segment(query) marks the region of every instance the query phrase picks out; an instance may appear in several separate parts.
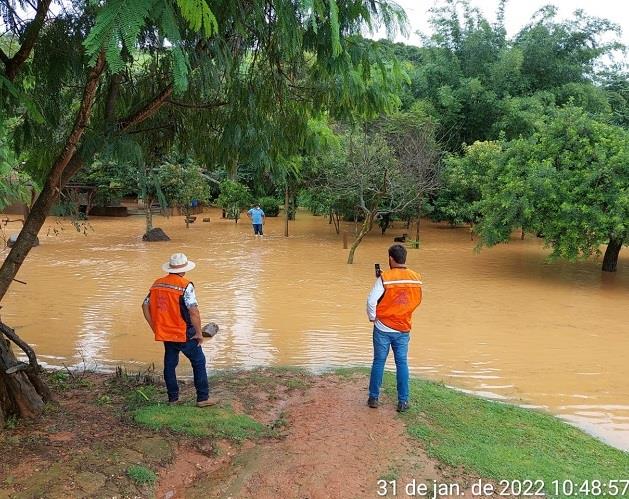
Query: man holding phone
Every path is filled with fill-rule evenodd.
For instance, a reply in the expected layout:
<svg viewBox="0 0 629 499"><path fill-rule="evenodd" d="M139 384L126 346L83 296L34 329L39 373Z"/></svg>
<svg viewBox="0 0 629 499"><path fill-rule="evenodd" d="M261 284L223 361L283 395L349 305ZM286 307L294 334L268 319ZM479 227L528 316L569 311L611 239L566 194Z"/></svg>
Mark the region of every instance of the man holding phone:
<svg viewBox="0 0 629 499"><path fill-rule="evenodd" d="M400 244L395 244L388 249L389 261L389 270L381 271L380 266L376 263L376 281L367 299L367 312L370 322L374 323L373 334L374 357L371 372L367 405L372 408L377 408L379 404L379 394L389 347L393 350L396 367L398 401L397 412L403 412L409 409L409 374L407 357L413 311L420 305L422 299L421 276L406 266L407 249Z"/></svg>

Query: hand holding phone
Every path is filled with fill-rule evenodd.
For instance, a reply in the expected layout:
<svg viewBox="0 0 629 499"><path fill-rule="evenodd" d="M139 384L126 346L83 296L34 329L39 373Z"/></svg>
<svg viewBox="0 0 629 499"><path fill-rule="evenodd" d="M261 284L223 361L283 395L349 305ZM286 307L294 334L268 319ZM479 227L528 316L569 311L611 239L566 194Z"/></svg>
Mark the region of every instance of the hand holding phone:
<svg viewBox="0 0 629 499"><path fill-rule="evenodd" d="M378 278L380 277L382 272L380 266L381 265L377 263L374 265L375 269L375 274L376 278Z"/></svg>

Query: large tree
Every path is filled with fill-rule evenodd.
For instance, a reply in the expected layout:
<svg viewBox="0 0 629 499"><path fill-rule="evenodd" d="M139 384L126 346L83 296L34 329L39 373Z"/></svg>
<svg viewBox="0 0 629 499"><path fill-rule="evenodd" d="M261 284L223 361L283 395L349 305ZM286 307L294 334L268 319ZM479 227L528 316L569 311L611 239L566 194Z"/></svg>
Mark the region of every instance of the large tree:
<svg viewBox="0 0 629 499"><path fill-rule="evenodd" d="M345 203L351 206L362 223L349 250L347 263L352 265L356 250L364 238L372 229L375 221L385 214L394 215L403 211L417 201L421 194L416 188L416 180L413 169L408 169L405 164L400 163L382 135L373 131L368 131L364 128L348 132L344 138L344 151L339 155L330 159L320 180L321 187L332 206Z"/></svg>
<svg viewBox="0 0 629 499"><path fill-rule="evenodd" d="M588 257L599 253L601 244L607 244L602 266L602 271L615 272L621 247L629 242L629 132L623 128L595 120L579 108L568 106L539 122L535 133L529 138L517 139L492 150L495 154L487 163L488 168L481 183L481 198L478 204L480 215L478 230L483 244L492 245L508 240L514 227L524 227L538 233L551 248L553 257L572 259Z"/></svg>

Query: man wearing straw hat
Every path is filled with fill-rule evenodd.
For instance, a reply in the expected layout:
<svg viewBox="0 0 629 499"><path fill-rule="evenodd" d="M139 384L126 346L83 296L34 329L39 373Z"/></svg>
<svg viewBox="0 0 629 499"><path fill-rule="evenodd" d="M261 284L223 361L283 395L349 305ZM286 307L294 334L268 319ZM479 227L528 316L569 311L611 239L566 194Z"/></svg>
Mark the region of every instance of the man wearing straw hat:
<svg viewBox="0 0 629 499"><path fill-rule="evenodd" d="M183 353L191 362L198 407L207 407L213 405L218 401L209 398L209 389L204 352L200 346L203 340L200 315L193 283L185 278L185 273L195 268L195 262L190 262L184 253L174 253L162 267L167 274L154 282L142 306L144 315L155 336L155 340L164 342L164 376L170 405L179 403L179 389L176 376L176 369L179 359L179 352Z"/></svg>

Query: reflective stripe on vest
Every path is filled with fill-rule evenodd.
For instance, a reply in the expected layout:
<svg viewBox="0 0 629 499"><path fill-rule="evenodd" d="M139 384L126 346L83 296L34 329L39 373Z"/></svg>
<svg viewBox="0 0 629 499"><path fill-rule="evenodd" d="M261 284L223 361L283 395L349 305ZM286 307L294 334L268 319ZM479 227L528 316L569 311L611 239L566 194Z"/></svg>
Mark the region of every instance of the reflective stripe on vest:
<svg viewBox="0 0 629 499"><path fill-rule="evenodd" d="M376 317L380 322L388 327L401 332L409 332L412 326L412 317L413 311L420 305L422 298L421 277L418 273L406 268L395 268L381 272L381 277L385 291L378 303L376 310Z"/></svg>
<svg viewBox="0 0 629 499"><path fill-rule="evenodd" d="M186 333L187 326L186 322L182 316L181 307L181 300L186 288L191 282L175 274L170 274L155 281L150 291L149 306L154 327L155 341L161 341L184 342L187 340Z"/></svg>

